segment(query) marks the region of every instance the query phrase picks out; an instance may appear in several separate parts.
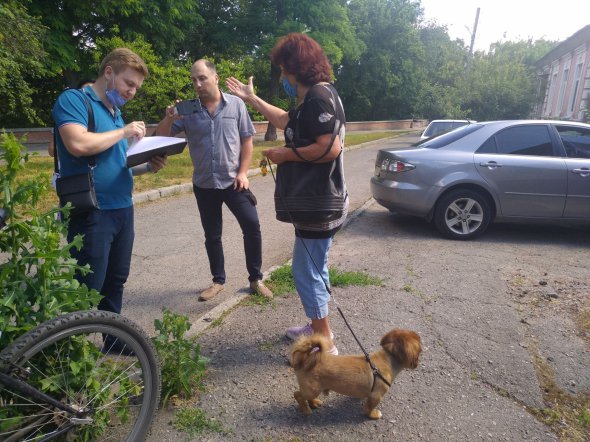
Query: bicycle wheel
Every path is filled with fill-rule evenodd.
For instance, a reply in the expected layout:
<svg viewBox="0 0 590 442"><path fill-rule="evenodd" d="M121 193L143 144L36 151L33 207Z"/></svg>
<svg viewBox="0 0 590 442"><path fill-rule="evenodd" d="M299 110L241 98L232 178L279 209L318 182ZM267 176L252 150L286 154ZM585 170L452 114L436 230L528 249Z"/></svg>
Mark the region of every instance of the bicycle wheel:
<svg viewBox="0 0 590 442"><path fill-rule="evenodd" d="M40 325L17 339L0 353L0 370L14 378L21 379L31 386L76 410L77 414L67 412L0 384L0 441L36 441L53 439L107 441L137 441L145 439L158 406L160 394L160 370L151 341L137 325L122 316L107 311L85 311L64 315Z"/></svg>

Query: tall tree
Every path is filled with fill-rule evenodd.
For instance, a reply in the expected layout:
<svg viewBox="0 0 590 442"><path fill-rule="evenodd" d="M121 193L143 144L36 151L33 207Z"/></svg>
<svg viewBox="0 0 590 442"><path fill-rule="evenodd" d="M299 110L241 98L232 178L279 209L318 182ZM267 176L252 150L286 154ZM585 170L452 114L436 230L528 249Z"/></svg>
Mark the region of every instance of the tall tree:
<svg viewBox="0 0 590 442"><path fill-rule="evenodd" d="M493 51L486 53L476 53L468 72L458 83L458 88L461 92L460 100L463 108L471 109L471 117L478 120L515 119L528 118L537 98L536 86L537 82L534 66L534 62L551 46L550 42L540 40L536 42L528 41L497 43L493 46Z"/></svg>
<svg viewBox="0 0 590 442"><path fill-rule="evenodd" d="M79 79L79 73L89 74L87 66L92 65L92 54L95 50L97 38L121 37L128 42L142 36L151 46L156 54L165 59L174 59L179 58L187 29L195 29L202 25L202 20L198 12L199 2L192 0L109 0L81 2L77 0L31 0L28 8L29 14L36 17L42 17L42 23L51 30L44 43L46 49L50 56L50 69L56 73L63 73L67 86L75 85Z"/></svg>
<svg viewBox="0 0 590 442"><path fill-rule="evenodd" d="M31 57L32 60L43 60L43 70L36 70L39 74L32 78L24 78L30 90L29 96L35 101L39 119L50 125L50 110L58 94L66 87L74 87L82 77L96 76L96 65L94 59L99 39L121 38L125 41L141 40L149 43L155 54L165 61L182 58L185 33L187 29L197 29L202 23L198 10L199 2L192 0L105 0L98 2L81 2L74 0L25 0L26 13L33 17L39 17L39 21L48 31L41 42L48 57Z"/></svg>
<svg viewBox="0 0 590 442"><path fill-rule="evenodd" d="M306 32L323 47L330 61L337 70L344 56L354 59L361 53L362 44L357 39L348 17L346 0L300 0L296 3L283 0L239 0L231 3L233 8L224 7L218 8L218 21L226 30L220 28L213 34L227 42L229 35L238 35L241 41L231 45L234 49L240 49L242 54L255 56L268 70L267 83L263 83L257 77L256 86L263 98L277 105L284 105L286 99L280 94L279 81L280 71L268 63L270 51L278 38L290 32ZM269 140L276 139L276 130L270 123L265 138ZM215 43L212 47L219 47Z"/></svg>
<svg viewBox="0 0 590 442"><path fill-rule="evenodd" d="M28 14L22 2L14 0L8 0L0 4L0 128L13 127L23 122L35 124L41 123L32 99L34 91L30 85L30 80L45 74L44 62L47 57L41 42L46 34L46 30L39 21Z"/></svg>
<svg viewBox="0 0 590 442"><path fill-rule="evenodd" d="M424 69L424 75L422 79L422 86L417 96L415 111L417 116L428 119L445 118L464 118L469 117L469 110L461 108L458 98L457 81L466 74L465 58L469 56L469 51L461 40L451 40L446 28L432 23L428 23L420 28L420 37L423 47L423 54L419 61Z"/></svg>
<svg viewBox="0 0 590 442"><path fill-rule="evenodd" d="M345 58L338 77L338 83L349 118L360 120L395 119L410 117L414 112L414 107L425 71L418 61L422 58L422 49L418 29L418 21L420 14L419 4L409 0L350 0L349 5L349 17L360 39L368 49L361 55L360 60Z"/></svg>

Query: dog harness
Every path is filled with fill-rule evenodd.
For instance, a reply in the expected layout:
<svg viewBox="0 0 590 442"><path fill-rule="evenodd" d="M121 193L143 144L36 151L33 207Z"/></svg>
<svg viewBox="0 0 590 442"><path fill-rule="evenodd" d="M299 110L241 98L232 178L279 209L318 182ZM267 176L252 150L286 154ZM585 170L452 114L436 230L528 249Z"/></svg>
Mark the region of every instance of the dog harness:
<svg viewBox="0 0 590 442"><path fill-rule="evenodd" d="M381 379L387 386L391 388L391 383L382 375L378 369L373 363L368 352L364 348L356 336L345 317L338 304L336 307L348 328L362 351L364 355L366 360L369 364L373 374L373 382L371 392L373 391L376 383L377 378Z"/></svg>
<svg viewBox="0 0 590 442"><path fill-rule="evenodd" d="M370 366L372 370L373 376L373 382L371 390L371 392L373 392L376 382L377 378L380 378L390 389L391 387L391 383L382 375L378 369L372 362L368 353L367 353L361 345L361 348L365 354L365 357Z"/></svg>

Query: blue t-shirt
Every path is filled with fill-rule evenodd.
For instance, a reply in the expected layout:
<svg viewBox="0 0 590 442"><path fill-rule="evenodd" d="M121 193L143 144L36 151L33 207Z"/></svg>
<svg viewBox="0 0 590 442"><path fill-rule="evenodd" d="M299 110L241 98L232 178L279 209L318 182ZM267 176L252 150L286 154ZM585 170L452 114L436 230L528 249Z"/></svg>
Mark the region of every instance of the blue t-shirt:
<svg viewBox="0 0 590 442"><path fill-rule="evenodd" d="M128 207L132 205L133 180L131 170L126 165L126 152L128 148L127 140L123 139L108 149L95 156L96 164L94 171L94 178L97 197L100 209L116 209ZM95 132L100 133L123 128L124 124L119 108L115 108L114 116L88 85L83 91L72 89L64 91L58 98L54 106L52 115L56 125L57 129L68 124L78 124L88 128L88 111L82 93L85 94L94 112ZM88 157L76 157L69 153L65 147L58 130L56 134L56 144L60 166L60 175L64 177L88 172Z"/></svg>

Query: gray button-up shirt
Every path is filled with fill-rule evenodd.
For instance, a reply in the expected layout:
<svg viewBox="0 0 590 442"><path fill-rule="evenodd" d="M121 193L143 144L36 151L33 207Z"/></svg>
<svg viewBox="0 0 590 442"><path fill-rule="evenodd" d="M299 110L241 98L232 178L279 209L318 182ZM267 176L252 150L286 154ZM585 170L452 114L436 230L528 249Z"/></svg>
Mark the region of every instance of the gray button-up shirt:
<svg viewBox="0 0 590 442"><path fill-rule="evenodd" d="M243 100L233 95L222 93L222 100L212 116L211 116L204 105L200 111L175 121L172 127L172 135L185 132L194 169L192 181L197 187L211 189L224 189L230 187L234 182L240 167L241 139L251 137L256 133Z"/></svg>

